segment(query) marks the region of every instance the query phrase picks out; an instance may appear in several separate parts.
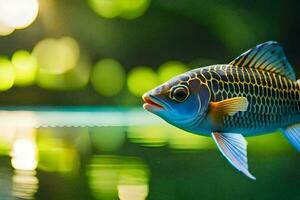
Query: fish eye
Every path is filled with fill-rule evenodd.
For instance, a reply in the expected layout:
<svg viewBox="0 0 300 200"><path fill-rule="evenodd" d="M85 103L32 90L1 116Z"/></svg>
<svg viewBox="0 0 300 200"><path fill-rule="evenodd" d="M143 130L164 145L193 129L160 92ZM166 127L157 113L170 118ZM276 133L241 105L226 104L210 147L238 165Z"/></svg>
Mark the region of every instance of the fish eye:
<svg viewBox="0 0 300 200"><path fill-rule="evenodd" d="M183 102L187 99L190 94L188 87L184 85L179 85L175 86L171 88L170 97L171 99L176 101L179 102Z"/></svg>

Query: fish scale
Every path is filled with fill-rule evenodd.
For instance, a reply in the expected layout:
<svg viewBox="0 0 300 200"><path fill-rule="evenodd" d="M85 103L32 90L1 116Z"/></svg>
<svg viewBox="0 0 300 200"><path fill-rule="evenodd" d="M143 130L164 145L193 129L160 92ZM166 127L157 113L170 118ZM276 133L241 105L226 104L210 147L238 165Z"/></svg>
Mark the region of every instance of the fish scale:
<svg viewBox="0 0 300 200"><path fill-rule="evenodd" d="M299 95L300 87L296 81L291 81L280 75L261 70L242 67L238 67L233 65L215 65L193 70L190 74L190 80L184 79L181 81L187 81L194 80L192 74L196 73L199 80L209 88L211 97L211 101L216 102L235 97L246 97L249 102L249 106L246 112L239 112L233 116L228 116L224 118L224 128L230 127L243 128L249 129L249 128L274 126L281 124L286 125L295 121L299 120L300 106Z"/></svg>

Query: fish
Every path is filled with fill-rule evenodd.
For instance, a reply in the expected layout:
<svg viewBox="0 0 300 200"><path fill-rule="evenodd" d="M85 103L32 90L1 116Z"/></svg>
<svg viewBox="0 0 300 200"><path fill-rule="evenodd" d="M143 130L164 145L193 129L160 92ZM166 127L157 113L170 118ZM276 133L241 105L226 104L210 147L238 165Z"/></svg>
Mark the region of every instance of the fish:
<svg viewBox="0 0 300 200"><path fill-rule="evenodd" d="M252 48L239 56L228 64L219 64L202 67L192 70L174 77L168 81L145 93L142 97L144 102L143 107L146 110L158 116L170 124L191 133L211 137L222 154L229 162L236 169L251 179L256 180L256 177L248 170L247 147L247 142L245 137L256 136L271 133L275 131L280 131L294 148L300 152L300 80L296 80L295 72L288 60L281 44L275 41L268 41Z"/></svg>

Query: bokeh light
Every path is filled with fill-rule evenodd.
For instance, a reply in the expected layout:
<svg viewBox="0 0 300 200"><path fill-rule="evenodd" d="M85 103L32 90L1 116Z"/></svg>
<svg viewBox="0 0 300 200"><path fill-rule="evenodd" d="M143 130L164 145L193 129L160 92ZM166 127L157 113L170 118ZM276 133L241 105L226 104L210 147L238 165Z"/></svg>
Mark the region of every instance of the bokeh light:
<svg viewBox="0 0 300 200"><path fill-rule="evenodd" d="M14 32L15 29L14 28L9 26L5 24L1 21L0 22L0 36L5 36L9 35Z"/></svg>
<svg viewBox="0 0 300 200"><path fill-rule="evenodd" d="M28 27L36 18L38 14L39 6L38 0L0 0L0 22L11 28L11 30L16 29L22 29ZM4 30L3 28L0 32Z"/></svg>
<svg viewBox="0 0 300 200"><path fill-rule="evenodd" d="M39 71L37 78L37 85L42 88L51 90L66 91L83 89L88 83L89 79L90 71L90 63L88 58L84 56L82 56L79 61L79 62L75 68L65 73L61 74L53 74L45 72Z"/></svg>
<svg viewBox="0 0 300 200"><path fill-rule="evenodd" d="M9 89L13 86L15 77L14 68L13 64L11 62L8 58L4 57L0 57L0 91L5 91Z"/></svg>
<svg viewBox="0 0 300 200"><path fill-rule="evenodd" d="M151 89L152 89L159 84L159 79L157 75L150 67L144 66L139 66L135 68L134 68L129 72L127 80L127 84L129 91L133 94L137 96L141 96L144 93Z"/></svg>
<svg viewBox="0 0 300 200"><path fill-rule="evenodd" d="M119 0L89 0L89 3L92 9L98 14L103 17L108 18L112 18L116 17L120 15L122 11L119 5Z"/></svg>
<svg viewBox="0 0 300 200"><path fill-rule="evenodd" d="M138 144L142 146L153 147L158 147L167 146L171 149L176 150L191 150L208 149L215 148L215 146L209 137L205 137L194 134L192 134L167 124L161 126L154 125L148 126L144 126L142 130L139 126L132 126L128 127L127 136L130 142Z"/></svg>
<svg viewBox="0 0 300 200"><path fill-rule="evenodd" d="M18 139L14 142L12 150L12 159L11 161L12 165L15 169L22 170L32 170L36 169L37 165L37 161L36 156L37 148L35 143L34 138L20 138L22 139Z"/></svg>
<svg viewBox="0 0 300 200"><path fill-rule="evenodd" d="M167 62L166 62L159 67L158 72L159 78L161 83L165 82L177 75L187 72L189 70L187 66L181 62L177 61L169 61Z"/></svg>
<svg viewBox="0 0 300 200"><path fill-rule="evenodd" d="M9 154L11 151L12 145L14 141L15 135L15 128L10 126L0 126L0 155L9 155Z"/></svg>
<svg viewBox="0 0 300 200"><path fill-rule="evenodd" d="M24 87L25 86L29 86L33 84L34 84L35 81L38 68L38 66L35 57L34 57L27 51L23 50L19 50L14 53L12 59L12 64L14 65L15 71L15 85Z"/></svg>
<svg viewBox="0 0 300 200"><path fill-rule="evenodd" d="M65 37L58 39L48 38L41 41L34 47L33 54L36 58L39 66L42 73L57 74L62 74L74 68L77 64L79 60L80 55L80 51L79 46L76 40L70 37Z"/></svg>
<svg viewBox="0 0 300 200"><path fill-rule="evenodd" d="M149 192L149 188L148 184L141 184L137 185L133 184L127 185L120 185L122 184L118 185L118 195L120 199L121 200L145 200L147 197Z"/></svg>
<svg viewBox="0 0 300 200"><path fill-rule="evenodd" d="M157 147L165 146L167 144L168 140L168 134L165 130L160 127L156 126L145 126L142 130L140 127L136 126L135 126L128 127L128 129L127 134L128 132L128 138L131 142L140 144L144 146Z"/></svg>
<svg viewBox="0 0 300 200"><path fill-rule="evenodd" d="M118 94L122 89L124 87L125 79L125 72L121 64L116 61L112 59L104 59L98 62L97 62L93 69L91 78L91 82L96 91L100 94L104 96L114 96Z"/></svg>
<svg viewBox="0 0 300 200"><path fill-rule="evenodd" d="M88 179L89 187L91 188L93 195L97 199L117 199L117 189L119 174L119 169L121 164L121 160L116 156L102 156L98 155L100 156L93 156L88 167L86 172Z"/></svg>
<svg viewBox="0 0 300 200"><path fill-rule="evenodd" d="M96 199L115 199L128 200L145 200L148 194L149 171L148 167L141 159L134 157L117 156L107 155L96 155L92 157L92 158L86 172L88 179L89 186L93 194Z"/></svg>
<svg viewBox="0 0 300 200"><path fill-rule="evenodd" d="M124 18L127 19L133 19L138 17L144 14L148 7L150 3L150 0L89 0L89 3L92 9L98 14L103 17L108 18L114 18L119 16Z"/></svg>
<svg viewBox="0 0 300 200"><path fill-rule="evenodd" d="M39 169L50 172L71 173L77 173L78 165L78 157L77 153L75 149L63 147L56 145L56 147L54 146L49 146L46 149L43 145L39 151L39 154L41 154L41 157L39 165ZM50 141L49 143L54 142L61 142L58 140L54 141Z"/></svg>
<svg viewBox="0 0 300 200"><path fill-rule="evenodd" d="M58 39L48 38L41 41L36 45L33 51L33 54L37 60L39 71L37 77L37 85L45 89L58 90L76 90L81 89L86 86L89 80L90 70L90 65L89 58L84 51L81 51L79 45L76 40L70 37L65 37Z"/></svg>
<svg viewBox="0 0 300 200"><path fill-rule="evenodd" d="M51 137L51 134L55 134L55 129L44 129L40 130L40 136L38 141L39 163L38 168L45 171L50 172L68 173L72 173L76 174L79 167L79 156L74 146L70 145L70 143L66 142L61 138L57 137Z"/></svg>
<svg viewBox="0 0 300 200"><path fill-rule="evenodd" d="M148 7L150 3L150 0L119 0L119 4L122 10L121 17L125 18L126 19L134 19L144 14Z"/></svg>
<svg viewBox="0 0 300 200"><path fill-rule="evenodd" d="M14 173L12 180L13 178L13 189L12 194L13 196L18 198L19 199L35 199L35 195L39 187L39 181L35 174L37 174L35 170L15 170Z"/></svg>
<svg viewBox="0 0 300 200"><path fill-rule="evenodd" d="M198 135L190 133L187 132L172 126L168 125L166 128L167 131L169 131L169 146L171 149L178 150L195 150L206 149L204 150L210 149L214 149L215 145L211 139L211 138Z"/></svg>
<svg viewBox="0 0 300 200"><path fill-rule="evenodd" d="M129 157L124 160L125 161L122 166L120 172L118 187L118 195L120 199L121 200L144 200L147 198L149 191L148 180L149 182L149 170L146 164L139 159L133 157Z"/></svg>
<svg viewBox="0 0 300 200"><path fill-rule="evenodd" d="M90 128L90 130L91 140L94 147L98 150L102 152L115 152L120 149L120 148L123 144L125 141L125 131L123 127L96 127L94 128Z"/></svg>

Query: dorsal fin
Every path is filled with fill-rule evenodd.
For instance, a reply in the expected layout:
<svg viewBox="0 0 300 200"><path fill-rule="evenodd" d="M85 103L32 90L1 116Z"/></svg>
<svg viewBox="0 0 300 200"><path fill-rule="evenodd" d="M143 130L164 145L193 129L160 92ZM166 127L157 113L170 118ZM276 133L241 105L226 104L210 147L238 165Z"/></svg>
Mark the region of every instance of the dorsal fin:
<svg viewBox="0 0 300 200"><path fill-rule="evenodd" d="M288 78L292 80L296 79L295 73L293 69L287 59L283 50L282 46L278 43L274 41L270 41L258 45L242 54L230 63L232 65L240 66L244 67L261 69L267 71L279 74Z"/></svg>

